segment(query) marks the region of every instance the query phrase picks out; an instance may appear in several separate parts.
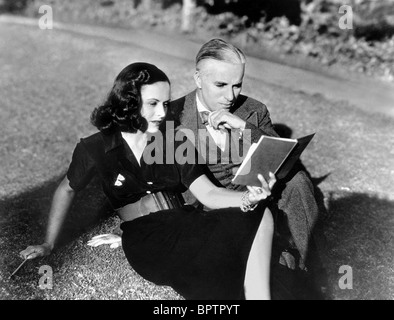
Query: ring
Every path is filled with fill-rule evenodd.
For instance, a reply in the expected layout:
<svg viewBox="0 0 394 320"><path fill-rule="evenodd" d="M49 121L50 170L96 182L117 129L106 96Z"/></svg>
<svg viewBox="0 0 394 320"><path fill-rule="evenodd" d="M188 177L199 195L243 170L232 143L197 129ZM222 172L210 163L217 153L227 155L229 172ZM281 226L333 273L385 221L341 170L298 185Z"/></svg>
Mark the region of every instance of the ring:
<svg viewBox="0 0 394 320"><path fill-rule="evenodd" d="M262 188L258 188L257 191L259 194L263 193L263 189Z"/></svg>

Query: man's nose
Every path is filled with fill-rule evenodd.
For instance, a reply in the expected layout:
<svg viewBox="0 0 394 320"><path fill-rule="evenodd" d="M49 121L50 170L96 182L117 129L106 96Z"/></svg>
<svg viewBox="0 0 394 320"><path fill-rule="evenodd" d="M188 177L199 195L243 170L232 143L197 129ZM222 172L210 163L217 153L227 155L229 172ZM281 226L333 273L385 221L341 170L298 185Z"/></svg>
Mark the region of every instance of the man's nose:
<svg viewBox="0 0 394 320"><path fill-rule="evenodd" d="M226 95L226 99L229 101L233 101L235 97L235 93L233 88L229 88L231 89L227 90Z"/></svg>

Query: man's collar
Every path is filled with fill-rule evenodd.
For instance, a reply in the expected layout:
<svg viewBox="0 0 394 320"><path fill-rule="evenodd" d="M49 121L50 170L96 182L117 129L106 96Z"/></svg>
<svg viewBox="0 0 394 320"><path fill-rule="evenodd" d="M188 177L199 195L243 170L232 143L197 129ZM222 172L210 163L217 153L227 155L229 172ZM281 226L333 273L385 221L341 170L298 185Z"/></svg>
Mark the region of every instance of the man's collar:
<svg viewBox="0 0 394 320"><path fill-rule="evenodd" d="M206 111L210 113L211 111L203 105L198 96L198 94L196 91L196 101L197 111L200 112Z"/></svg>

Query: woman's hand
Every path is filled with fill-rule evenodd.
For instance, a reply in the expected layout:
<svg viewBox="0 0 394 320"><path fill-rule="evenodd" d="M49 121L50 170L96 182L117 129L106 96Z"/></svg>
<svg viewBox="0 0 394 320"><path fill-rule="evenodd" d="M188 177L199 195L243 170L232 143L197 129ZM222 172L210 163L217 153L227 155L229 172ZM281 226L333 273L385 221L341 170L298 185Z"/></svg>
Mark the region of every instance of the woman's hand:
<svg viewBox="0 0 394 320"><path fill-rule="evenodd" d="M25 259L32 259L49 255L52 251L52 247L47 243L44 243L40 245L29 246L24 250L20 252L20 256Z"/></svg>
<svg viewBox="0 0 394 320"><path fill-rule="evenodd" d="M250 193L249 194L249 201L253 204L258 203L258 202L267 198L271 195L271 191L273 187L276 182L276 179L274 174L270 172L269 174L270 178L268 182L267 182L261 174L258 174L258 179L260 180L262 187L248 186L247 187Z"/></svg>
<svg viewBox="0 0 394 320"><path fill-rule="evenodd" d="M121 246L121 238L119 235L111 234L104 234L93 237L91 240L88 241L87 245L94 247L101 246L99 245L109 244L110 246L110 248L119 248L117 247Z"/></svg>

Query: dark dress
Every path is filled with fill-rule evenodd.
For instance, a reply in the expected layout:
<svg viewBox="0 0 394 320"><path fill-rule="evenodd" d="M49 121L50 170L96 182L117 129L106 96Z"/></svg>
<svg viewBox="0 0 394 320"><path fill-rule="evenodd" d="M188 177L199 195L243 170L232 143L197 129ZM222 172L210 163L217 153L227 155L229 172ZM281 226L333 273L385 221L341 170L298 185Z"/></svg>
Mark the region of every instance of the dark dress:
<svg viewBox="0 0 394 320"><path fill-rule="evenodd" d="M245 213L238 208L226 208L207 212L185 204L182 208L158 211L121 224L123 249L130 264L136 272L146 279L156 284L170 286L186 299L244 299L244 281L247 260L253 240L262 217L263 209ZM186 190L194 180L204 173L205 168L197 164L179 164L176 160L169 164L147 164L145 155L141 158L140 165L119 133L108 136L98 133L82 140L74 150L73 159L67 174L72 188L76 190L82 189L96 173L101 177L103 189L115 209L138 200L147 193L165 190L181 192ZM119 183L119 174L122 178Z"/></svg>

